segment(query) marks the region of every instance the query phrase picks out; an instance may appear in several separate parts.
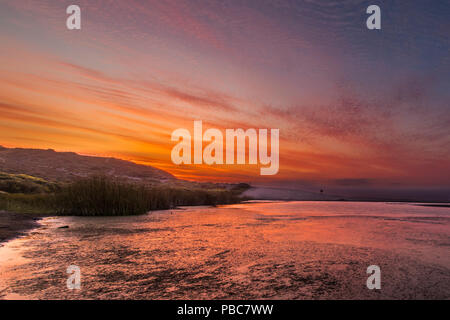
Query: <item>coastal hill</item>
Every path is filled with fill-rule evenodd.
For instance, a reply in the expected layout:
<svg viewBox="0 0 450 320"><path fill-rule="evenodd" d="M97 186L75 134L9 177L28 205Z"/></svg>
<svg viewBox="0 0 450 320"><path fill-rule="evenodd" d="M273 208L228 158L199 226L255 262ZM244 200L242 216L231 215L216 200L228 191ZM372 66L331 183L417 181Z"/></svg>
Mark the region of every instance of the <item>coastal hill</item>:
<svg viewBox="0 0 450 320"><path fill-rule="evenodd" d="M113 158L88 156L84 156L71 152L57 152L51 149L46 150L40 149L8 148L0 146L0 172L11 174L27 175L44 179L53 182L69 182L79 178L86 177L92 175L101 175L110 176L130 181L141 182L147 184L154 184L166 182L176 181L177 179L169 173L151 166L136 164L132 162Z"/></svg>

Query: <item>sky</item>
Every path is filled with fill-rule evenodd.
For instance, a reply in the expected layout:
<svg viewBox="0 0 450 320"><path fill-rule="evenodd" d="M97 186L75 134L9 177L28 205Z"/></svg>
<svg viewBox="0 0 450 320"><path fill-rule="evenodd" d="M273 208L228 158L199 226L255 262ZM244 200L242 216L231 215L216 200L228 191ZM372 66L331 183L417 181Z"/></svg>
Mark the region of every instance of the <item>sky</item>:
<svg viewBox="0 0 450 320"><path fill-rule="evenodd" d="M139 0L121 1L85 0L61 1L0 0L0 144L7 147L42 148L76 152L87 155L111 156L157 167L184 179L203 181L239 181L263 184L313 184L331 186L417 187L450 187L450 1L369 1L351 0L329 1L253 1ZM170 155L175 143L169 138L176 128L188 128L192 133L194 120L202 120L204 128L280 129L280 170L276 176L261 176L258 165L173 165ZM73 3L81 7L81 30L67 30L65 9ZM373 3L381 7L381 30L368 30L366 8Z"/></svg>

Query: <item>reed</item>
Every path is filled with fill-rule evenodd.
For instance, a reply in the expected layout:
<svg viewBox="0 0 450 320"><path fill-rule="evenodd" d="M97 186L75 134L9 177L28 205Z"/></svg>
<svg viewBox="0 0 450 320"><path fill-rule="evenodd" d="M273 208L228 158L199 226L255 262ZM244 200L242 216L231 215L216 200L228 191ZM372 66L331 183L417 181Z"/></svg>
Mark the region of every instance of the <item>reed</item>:
<svg viewBox="0 0 450 320"><path fill-rule="evenodd" d="M64 187L61 191L55 194L55 209L57 214L64 215L99 216L117 216L142 214L154 210L160 210L173 208L179 206L202 205L212 205L236 203L240 201L239 192L232 190L214 190L190 189L160 186L156 187L152 187L121 181L117 179L101 176L94 176L88 178L82 179Z"/></svg>

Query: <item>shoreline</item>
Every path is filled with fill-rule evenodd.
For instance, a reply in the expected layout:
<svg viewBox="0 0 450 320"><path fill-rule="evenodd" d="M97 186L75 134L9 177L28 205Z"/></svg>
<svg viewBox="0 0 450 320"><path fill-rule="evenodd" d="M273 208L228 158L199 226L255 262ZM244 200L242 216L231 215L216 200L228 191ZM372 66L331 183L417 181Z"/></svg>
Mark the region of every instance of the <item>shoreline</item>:
<svg viewBox="0 0 450 320"><path fill-rule="evenodd" d="M7 241L14 239L23 235L28 231L33 229L39 226L38 220L53 215L46 214L18 213L0 210L0 246ZM450 204L443 202L428 202L420 203L422 202L398 201L376 201L338 200L276 200L272 199L268 200L259 200L253 199L244 201L239 204L266 202L272 203L283 202L306 202L310 201L327 202L369 202L402 203L410 203L417 206L446 208L450 207Z"/></svg>
<svg viewBox="0 0 450 320"><path fill-rule="evenodd" d="M5 211L0 211L0 246L4 243L10 240L14 239L23 235L28 231L39 226L38 221L42 218L48 216L41 214L35 214L17 213Z"/></svg>
<svg viewBox="0 0 450 320"><path fill-rule="evenodd" d="M311 203L297 202L293 206L289 202L260 205L248 204L218 208L202 206L160 211L141 216L77 218L40 220L38 228L27 232L24 236L6 243L0 250L2 254L1 268L4 299L13 299L19 296L28 299L193 299L205 297L212 299L283 299L440 299L448 297L450 276L448 272L450 264L446 249L450 222L439 209L415 207L417 212L401 205L362 203L349 207L342 203ZM65 290L64 266L83 265L83 291L77 292ZM365 290L366 267L375 264L382 268L386 284L380 292ZM358 219L358 213L369 211L382 219ZM310 210L315 210L317 205L323 213L311 216ZM269 243L261 234L271 234ZM68 224L70 229L59 229Z"/></svg>

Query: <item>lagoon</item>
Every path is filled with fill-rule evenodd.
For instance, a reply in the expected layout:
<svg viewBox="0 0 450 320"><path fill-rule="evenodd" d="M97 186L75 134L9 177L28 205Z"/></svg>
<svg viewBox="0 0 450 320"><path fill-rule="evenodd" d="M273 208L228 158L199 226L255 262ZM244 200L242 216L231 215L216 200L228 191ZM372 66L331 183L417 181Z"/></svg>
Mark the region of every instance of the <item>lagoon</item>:
<svg viewBox="0 0 450 320"><path fill-rule="evenodd" d="M185 207L175 210L157 211L138 216L112 217L47 217L40 221L40 226L21 237L5 243L0 248L0 299L55 299L450 299L450 209L446 207L427 207L411 203L327 202L302 201L298 202L255 202L215 207ZM78 265L81 271L81 290L69 290L66 286L67 275L66 270L69 265ZM381 270L381 290L370 290L366 287L367 269L371 265L379 265Z"/></svg>

